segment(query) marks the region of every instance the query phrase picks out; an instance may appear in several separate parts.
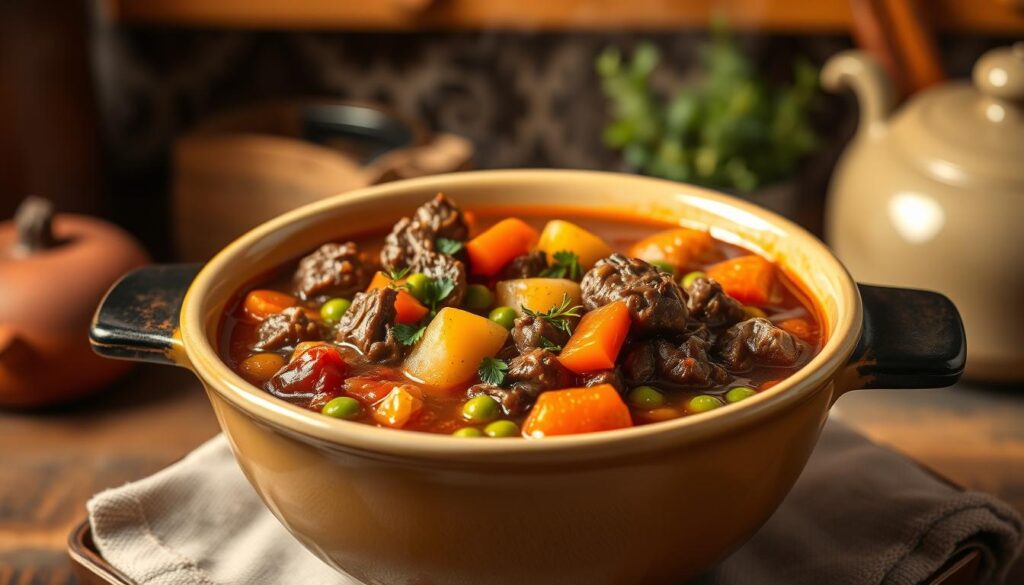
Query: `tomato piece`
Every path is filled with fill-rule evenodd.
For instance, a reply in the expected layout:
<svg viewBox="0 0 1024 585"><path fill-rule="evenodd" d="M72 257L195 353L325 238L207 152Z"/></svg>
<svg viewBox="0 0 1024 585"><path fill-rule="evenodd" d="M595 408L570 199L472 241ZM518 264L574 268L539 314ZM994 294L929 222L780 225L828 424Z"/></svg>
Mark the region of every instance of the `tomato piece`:
<svg viewBox="0 0 1024 585"><path fill-rule="evenodd" d="M423 407L423 398L421 389L411 384L396 384L385 397L374 406L372 413L374 419L378 424L392 428L402 428L411 420L419 414Z"/></svg>
<svg viewBox="0 0 1024 585"><path fill-rule="evenodd" d="M309 348L299 355L288 364L269 381L268 388L274 394L284 396L302 396L322 394L335 395L341 391L350 369L338 350L328 345L320 345Z"/></svg>

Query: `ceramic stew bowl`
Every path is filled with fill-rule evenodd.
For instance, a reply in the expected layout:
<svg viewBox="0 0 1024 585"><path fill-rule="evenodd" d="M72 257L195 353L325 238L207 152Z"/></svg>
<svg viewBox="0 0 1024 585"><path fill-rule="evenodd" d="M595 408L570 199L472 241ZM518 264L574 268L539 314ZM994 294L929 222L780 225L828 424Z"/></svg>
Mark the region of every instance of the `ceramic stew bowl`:
<svg viewBox="0 0 1024 585"><path fill-rule="evenodd" d="M222 251L195 276L195 266L154 266L132 273L112 290L98 312L91 335L97 352L113 357L168 362L192 369L201 380L242 470L270 509L301 542L332 567L370 584L576 584L677 583L710 567L747 539L773 512L801 472L831 406L842 393L860 387L935 387L953 384L964 366L965 345L960 317L946 297L930 292L858 286L823 244L792 223L738 199L677 183L618 174L572 171L489 171L436 176L361 189L298 209L252 230ZM830 337L820 354L792 377L750 399L700 415L617 431L533 440L463 440L448 436L391 430L333 419L290 405L243 381L216 355L219 316L231 297L262 273L329 240L388 226L440 190L466 208L557 205L560 211L598 209L710 228L715 237L760 250L797 278L816 299ZM164 297L140 306L135 299Z"/></svg>

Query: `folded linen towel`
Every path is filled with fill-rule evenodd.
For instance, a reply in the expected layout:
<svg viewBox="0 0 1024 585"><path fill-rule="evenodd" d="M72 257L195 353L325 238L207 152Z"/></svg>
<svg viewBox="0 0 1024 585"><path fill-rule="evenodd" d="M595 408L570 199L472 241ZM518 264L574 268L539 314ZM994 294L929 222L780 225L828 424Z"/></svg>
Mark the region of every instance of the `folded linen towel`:
<svg viewBox="0 0 1024 585"><path fill-rule="evenodd" d="M702 585L760 584L813 585L914 584L924 582L950 559L968 548L980 551L982 582L998 582L1019 552L1024 531L1020 516L1003 502L985 494L956 490L910 461L832 420L828 423L804 473L776 513L747 544L696 582ZM256 585L289 584L358 585L355 581L328 568L288 534L261 502L236 465L223 436L217 436L174 465L146 479L100 493L87 504L95 543L105 559L140 585Z"/></svg>

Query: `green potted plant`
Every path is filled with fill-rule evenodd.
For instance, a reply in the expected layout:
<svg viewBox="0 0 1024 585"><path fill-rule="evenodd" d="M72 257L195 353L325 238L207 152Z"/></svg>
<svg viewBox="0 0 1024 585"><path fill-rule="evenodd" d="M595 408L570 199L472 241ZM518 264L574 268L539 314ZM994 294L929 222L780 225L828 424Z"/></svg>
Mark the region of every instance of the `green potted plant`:
<svg viewBox="0 0 1024 585"><path fill-rule="evenodd" d="M818 142L809 118L818 86L818 71L804 59L795 62L793 82L786 86L771 86L763 79L726 30L718 26L711 42L701 49L702 79L682 87L671 98L655 94L650 81L660 59L657 51L651 44L641 44L627 60L617 48L607 48L595 61L609 105L610 121L603 134L606 145L621 152L625 165L636 172L728 191L792 217L798 204L795 177L802 161Z"/></svg>

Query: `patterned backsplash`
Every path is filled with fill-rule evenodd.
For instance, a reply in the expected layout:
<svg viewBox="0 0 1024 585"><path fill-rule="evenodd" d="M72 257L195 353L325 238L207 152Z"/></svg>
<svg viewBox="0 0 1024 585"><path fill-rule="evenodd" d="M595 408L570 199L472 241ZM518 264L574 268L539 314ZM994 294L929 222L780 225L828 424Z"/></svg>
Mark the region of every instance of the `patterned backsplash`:
<svg viewBox="0 0 1024 585"><path fill-rule="evenodd" d="M481 32L475 33L336 33L193 30L158 28L120 28L99 24L93 36L93 59L116 206L127 223L145 221L134 231L152 235L147 243L159 242L165 228L153 212L165 209L169 148L175 138L206 117L242 105L283 98L320 97L376 101L425 121L432 129L459 134L474 142L478 168L526 167L621 168L617 156L601 144L605 105L593 61L603 48L612 44L628 49L641 40L654 42L664 58L655 83L667 90L691 76L705 32L693 31L654 34ZM802 54L818 65L850 43L848 37L742 34L741 43L771 78L788 77L794 57ZM817 121L825 135L825 159L832 159L854 124L851 100L825 97ZM951 72L964 74L983 49L1000 43L994 39L944 39L942 52Z"/></svg>

